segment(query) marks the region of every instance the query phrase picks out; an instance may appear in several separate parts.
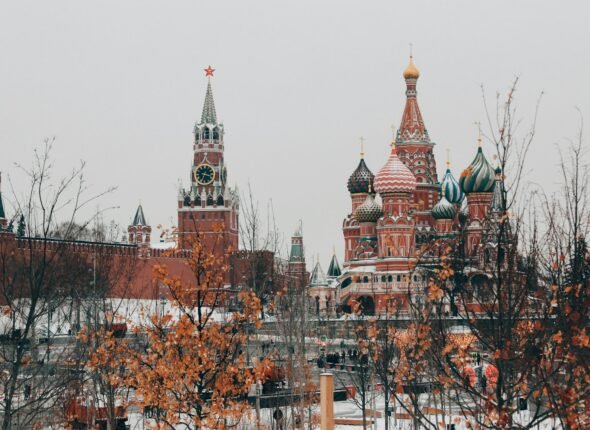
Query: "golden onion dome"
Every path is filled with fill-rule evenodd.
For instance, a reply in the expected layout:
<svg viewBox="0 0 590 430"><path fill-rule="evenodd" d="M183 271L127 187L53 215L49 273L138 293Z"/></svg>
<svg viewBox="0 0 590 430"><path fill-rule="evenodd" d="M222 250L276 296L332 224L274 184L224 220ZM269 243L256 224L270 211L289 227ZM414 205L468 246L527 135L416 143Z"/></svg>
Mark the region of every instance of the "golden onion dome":
<svg viewBox="0 0 590 430"><path fill-rule="evenodd" d="M416 66L414 65L412 56L410 56L410 61L403 73L403 77L406 79L418 79L420 75L420 73Z"/></svg>

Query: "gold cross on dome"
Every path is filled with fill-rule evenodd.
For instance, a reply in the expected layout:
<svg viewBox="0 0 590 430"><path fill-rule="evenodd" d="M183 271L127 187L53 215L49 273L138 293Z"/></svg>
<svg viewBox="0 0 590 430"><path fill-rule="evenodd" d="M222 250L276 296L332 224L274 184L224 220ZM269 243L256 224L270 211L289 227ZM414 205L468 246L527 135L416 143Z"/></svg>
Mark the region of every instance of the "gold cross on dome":
<svg viewBox="0 0 590 430"><path fill-rule="evenodd" d="M478 146L481 146L482 140L482 135L481 122L477 121L473 123L478 127L478 136L477 143L478 141Z"/></svg>
<svg viewBox="0 0 590 430"><path fill-rule="evenodd" d="M364 137L361 136L360 138L361 150L360 154L361 158L364 158L365 153L364 150Z"/></svg>

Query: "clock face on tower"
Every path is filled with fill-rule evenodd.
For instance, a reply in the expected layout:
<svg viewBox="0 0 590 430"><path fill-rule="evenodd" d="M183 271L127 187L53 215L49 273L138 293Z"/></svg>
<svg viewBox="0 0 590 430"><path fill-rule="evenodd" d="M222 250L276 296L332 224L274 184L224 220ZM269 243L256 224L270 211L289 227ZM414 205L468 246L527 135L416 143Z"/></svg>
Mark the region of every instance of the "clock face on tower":
<svg viewBox="0 0 590 430"><path fill-rule="evenodd" d="M215 177L215 172L212 166L208 164L201 164L196 166L194 170L194 178L196 182L202 185L208 185L212 183Z"/></svg>

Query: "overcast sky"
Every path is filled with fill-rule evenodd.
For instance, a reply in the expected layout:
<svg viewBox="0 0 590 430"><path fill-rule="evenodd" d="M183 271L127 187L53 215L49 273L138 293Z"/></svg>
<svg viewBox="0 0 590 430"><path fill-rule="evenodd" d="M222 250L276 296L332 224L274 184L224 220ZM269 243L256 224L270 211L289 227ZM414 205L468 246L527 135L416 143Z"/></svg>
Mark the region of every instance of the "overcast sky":
<svg viewBox="0 0 590 430"><path fill-rule="evenodd" d="M576 105L590 118L589 2L525 1L275 1L0 1L0 169L15 178L15 187L23 187L14 171L14 162L29 164L33 148L52 135L56 137L55 155L62 170L82 159L87 161L87 180L95 192L115 184L119 190L101 201L101 207L119 206L106 215L127 226L140 200L151 224L175 225L178 180L188 183L192 158L192 128L201 113L206 86L203 70L209 64L216 69L213 86L218 116L226 124L226 157L230 182L246 191L248 180L263 209L271 198L278 223L287 240L301 218L309 264L319 252L325 269L334 245L342 261L342 221L351 208L345 182L358 163L359 137L364 135L367 165L376 173L386 161L392 126L399 126L405 100L402 72L408 62L409 44L413 44L415 63L421 72L417 93L424 118L435 146L439 174L443 173L446 149L451 149L452 166L456 177L475 155L477 131L474 122L484 120L480 87L482 83L493 97L495 91L505 92L516 75L522 79L518 94L519 114L527 123L539 93L544 92L534 150L529 161L529 178L552 190L556 185L557 144L576 135L579 121Z"/></svg>

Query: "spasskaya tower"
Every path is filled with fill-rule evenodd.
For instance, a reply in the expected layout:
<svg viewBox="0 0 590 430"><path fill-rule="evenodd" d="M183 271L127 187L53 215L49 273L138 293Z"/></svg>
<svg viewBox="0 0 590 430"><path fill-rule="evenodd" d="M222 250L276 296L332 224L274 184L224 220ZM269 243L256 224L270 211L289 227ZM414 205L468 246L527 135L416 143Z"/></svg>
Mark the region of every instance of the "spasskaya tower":
<svg viewBox="0 0 590 430"><path fill-rule="evenodd" d="M238 224L239 204L237 190L229 188L227 180L227 170L224 160L224 125L218 122L212 90L211 79L215 70L209 66L205 71L208 80L204 104L201 118L195 125L194 130L193 159L190 174L190 185L188 189L180 188L178 198L178 249L190 249L195 238L200 235L205 246L218 254L236 251L238 247ZM215 234L218 230L222 234Z"/></svg>

